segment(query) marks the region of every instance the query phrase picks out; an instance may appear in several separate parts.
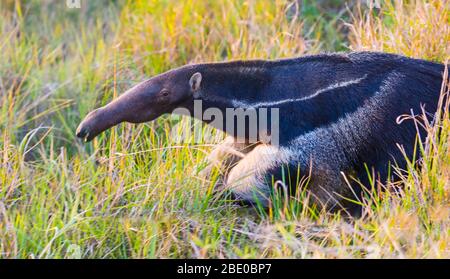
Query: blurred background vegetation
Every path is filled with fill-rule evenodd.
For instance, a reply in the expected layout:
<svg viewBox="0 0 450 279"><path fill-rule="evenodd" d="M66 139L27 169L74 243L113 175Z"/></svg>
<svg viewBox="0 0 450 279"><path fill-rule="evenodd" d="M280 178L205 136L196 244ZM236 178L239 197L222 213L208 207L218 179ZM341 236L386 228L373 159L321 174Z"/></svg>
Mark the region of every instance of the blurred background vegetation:
<svg viewBox="0 0 450 279"><path fill-rule="evenodd" d="M364 218L347 222L338 215L310 211L295 197L287 203L275 203L266 211L239 208L229 201L216 199L211 193L213 182L201 180L196 173L211 145L178 145L169 137L170 129L179 119L168 116L144 125L123 124L102 135L91 144L85 145L74 138L74 131L81 118L94 108L104 104L137 82L147 77L187 63L257 58L272 59L331 51L370 50L392 52L414 57L444 62L450 57L450 5L448 0L400 1L281 0L269 1L242 0L196 1L192 0L132 1L80 0L81 9L68 8L64 0L2 0L0 4L0 196L0 258L129 257L210 257L220 258L301 257L449 257L450 229L449 206L450 168L448 111L442 123L428 124L429 140L423 144L423 166L420 170L414 162L402 173L403 192L400 197L383 191L376 200L367 201Z"/></svg>

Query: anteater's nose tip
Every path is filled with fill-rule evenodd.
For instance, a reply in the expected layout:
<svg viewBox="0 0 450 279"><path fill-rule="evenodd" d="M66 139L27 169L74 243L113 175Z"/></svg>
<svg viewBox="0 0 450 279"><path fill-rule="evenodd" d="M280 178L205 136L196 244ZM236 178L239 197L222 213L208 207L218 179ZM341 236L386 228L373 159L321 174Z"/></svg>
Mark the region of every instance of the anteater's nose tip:
<svg viewBox="0 0 450 279"><path fill-rule="evenodd" d="M76 136L80 138L85 138L87 136L88 132L87 128L85 127L80 127L82 126L78 127L77 131L76 132Z"/></svg>

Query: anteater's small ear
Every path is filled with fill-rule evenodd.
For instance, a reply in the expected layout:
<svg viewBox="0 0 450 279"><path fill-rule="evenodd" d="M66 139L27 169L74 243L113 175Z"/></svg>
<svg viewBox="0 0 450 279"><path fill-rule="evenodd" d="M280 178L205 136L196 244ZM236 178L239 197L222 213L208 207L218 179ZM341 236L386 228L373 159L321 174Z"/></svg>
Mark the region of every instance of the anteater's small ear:
<svg viewBox="0 0 450 279"><path fill-rule="evenodd" d="M197 72L191 76L191 77L189 81L190 86L192 91L195 92L199 90L201 85L202 77L201 73Z"/></svg>

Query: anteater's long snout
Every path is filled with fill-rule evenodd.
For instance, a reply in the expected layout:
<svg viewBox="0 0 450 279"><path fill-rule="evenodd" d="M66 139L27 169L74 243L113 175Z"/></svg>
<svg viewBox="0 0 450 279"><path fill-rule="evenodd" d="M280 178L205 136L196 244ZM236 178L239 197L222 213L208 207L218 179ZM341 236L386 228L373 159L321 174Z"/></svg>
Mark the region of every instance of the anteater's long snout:
<svg viewBox="0 0 450 279"><path fill-rule="evenodd" d="M102 132L124 121L127 121L133 117L133 115L139 113L139 100L137 92L130 90L111 102L105 106L97 109L90 112L79 125L76 131L76 136L83 139L86 142L90 141Z"/></svg>
<svg viewBox="0 0 450 279"><path fill-rule="evenodd" d="M105 107L94 110L89 113L85 118L79 125L76 131L76 136L83 139L86 142L90 141L102 132L119 123L122 122L120 115L113 112Z"/></svg>
<svg viewBox="0 0 450 279"><path fill-rule="evenodd" d="M148 94L149 88L146 82L141 82L105 106L90 112L80 124L76 131L76 136L83 139L87 142L91 140L102 132L122 122L140 123L152 120L160 115L158 108L158 104L154 102L154 97Z"/></svg>

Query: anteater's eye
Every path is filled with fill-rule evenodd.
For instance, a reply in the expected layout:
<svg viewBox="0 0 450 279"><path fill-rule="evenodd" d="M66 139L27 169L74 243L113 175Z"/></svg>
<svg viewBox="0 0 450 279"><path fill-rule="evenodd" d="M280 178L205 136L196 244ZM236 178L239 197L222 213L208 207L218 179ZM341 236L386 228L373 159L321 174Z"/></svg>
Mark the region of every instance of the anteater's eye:
<svg viewBox="0 0 450 279"><path fill-rule="evenodd" d="M160 93L161 96L166 97L169 95L169 91L167 89L163 89Z"/></svg>

